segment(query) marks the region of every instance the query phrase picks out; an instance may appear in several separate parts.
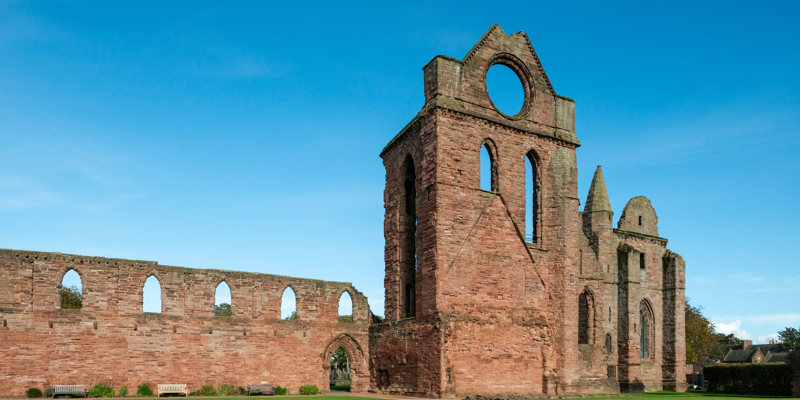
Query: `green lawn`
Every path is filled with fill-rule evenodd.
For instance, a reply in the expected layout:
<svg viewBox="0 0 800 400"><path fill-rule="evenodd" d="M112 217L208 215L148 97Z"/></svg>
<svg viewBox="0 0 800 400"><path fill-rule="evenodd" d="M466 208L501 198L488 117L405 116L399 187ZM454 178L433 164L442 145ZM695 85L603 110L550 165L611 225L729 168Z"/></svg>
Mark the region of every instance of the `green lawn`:
<svg viewBox="0 0 800 400"><path fill-rule="evenodd" d="M611 400L617 399L640 400L711 400L734 399L738 400L757 399L788 399L792 397L751 395L743 395L723 394L699 392L668 392L637 393L624 393L623 395L630 397L611 397L605 398Z"/></svg>

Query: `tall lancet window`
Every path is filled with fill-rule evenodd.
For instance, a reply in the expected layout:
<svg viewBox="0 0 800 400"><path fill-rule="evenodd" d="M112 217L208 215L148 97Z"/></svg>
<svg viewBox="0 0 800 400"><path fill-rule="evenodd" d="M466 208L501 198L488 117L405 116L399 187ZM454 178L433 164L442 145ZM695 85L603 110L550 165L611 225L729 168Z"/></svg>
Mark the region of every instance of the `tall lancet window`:
<svg viewBox="0 0 800 400"><path fill-rule="evenodd" d="M403 242L401 250L403 256L401 260L401 278L403 313L405 318L415 317L416 311L416 276L418 259L416 246L417 226L417 221L416 202L417 198L416 175L413 159L408 155L405 162L403 211L402 216Z"/></svg>

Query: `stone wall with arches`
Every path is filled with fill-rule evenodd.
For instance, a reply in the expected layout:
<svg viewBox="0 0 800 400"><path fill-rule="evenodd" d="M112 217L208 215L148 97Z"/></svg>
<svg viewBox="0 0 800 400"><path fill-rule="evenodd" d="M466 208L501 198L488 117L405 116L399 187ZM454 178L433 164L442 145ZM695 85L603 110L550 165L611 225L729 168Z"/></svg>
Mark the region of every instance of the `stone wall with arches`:
<svg viewBox="0 0 800 400"><path fill-rule="evenodd" d="M371 319L367 298L349 283L325 281L246 272L166 266L153 262L26 251L0 250L0 331L4 344L0 359L0 392L21 396L28 387L44 387L55 384L110 384L117 389L124 385L131 389L142 383L187 383L190 390L197 390L203 385L269 383L286 387L295 394L301 385L312 384L327 390L330 352L334 343L343 346L350 354L354 390L366 390L368 383L368 329ZM62 278L71 269L80 276L83 299L81 309L61 309ZM161 290L161 312L143 312L144 283L151 275L157 279ZM222 318L214 314L215 290L222 281L229 285L231 296L231 316ZM296 294L296 319L281 319L281 294L289 286ZM340 319L338 313L340 297L346 291L352 300L352 319Z"/></svg>

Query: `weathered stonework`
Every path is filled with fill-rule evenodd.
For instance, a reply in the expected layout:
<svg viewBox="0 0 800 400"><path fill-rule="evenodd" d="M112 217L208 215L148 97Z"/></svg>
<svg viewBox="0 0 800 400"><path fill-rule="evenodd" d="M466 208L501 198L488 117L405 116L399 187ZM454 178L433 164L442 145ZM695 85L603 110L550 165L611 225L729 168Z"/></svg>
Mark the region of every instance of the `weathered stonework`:
<svg viewBox="0 0 800 400"><path fill-rule="evenodd" d="M385 323L372 325L367 299L349 284L252 273L170 267L148 262L0 249L0 392L19 396L28 388L60 384L103 383L134 388L141 383L187 383L192 391L203 385L269 383L288 387L294 393L305 383L327 389L330 356L340 346L349 353L353 391L375 390L433 397L471 395L556 395L684 388L684 261L666 248L667 240L658 236L656 212L645 196L629 200L616 229L602 171L598 166L582 213L578 206L574 100L556 94L527 36L522 32L508 36L495 24L462 60L437 55L424 69L425 107L380 153L386 170L385 202ZM493 64L503 64L515 71L523 86L525 102L517 116L500 113L488 95L484 77ZM79 310L60 310L60 284L70 268L81 276L85 305ZM143 285L151 274L159 279L162 291L162 313L142 313ZM221 318L213 314L215 287L224 280L231 288L233 316ZM297 320L280 319L280 294L290 285L297 295ZM480 190L480 151L485 145L491 157L491 191ZM347 290L353 301L353 322L338 321L338 297ZM526 209L532 209L532 220L526 221ZM526 162L534 174L526 177ZM534 190L526 194L526 180Z"/></svg>
<svg viewBox="0 0 800 400"><path fill-rule="evenodd" d="M229 383L239 386L261 382L284 386L296 393L301 385L314 384L323 389L328 387L331 354L339 347L344 347L350 355L353 390L367 390L369 384L367 328L371 317L366 297L349 284L233 271L192 269L159 265L153 262L78 256L55 253L0 250L0 337L3 343L0 355L0 392L10 395L22 395L29 386L42 388L55 384L109 384L117 389L125 384L130 389L142 383L187 383L190 390L199 390L201 385ZM63 275L71 269L79 273L83 288L83 307L76 310L61 310L59 291ZM162 313L144 313L142 307L144 281L152 274L159 279L162 291ZM218 317L213 314L215 288L223 280L231 289L232 317ZM296 292L298 320L280 319L281 295L287 286ZM352 297L354 322L338 322L338 303L340 295L346 291Z"/></svg>
<svg viewBox="0 0 800 400"><path fill-rule="evenodd" d="M416 117L381 152L386 171L385 202L386 322L370 330L370 363L373 386L378 390L422 395L612 393L624 390L683 389L680 378L685 362L684 319L684 264L682 258L666 249L667 240L658 236L656 214L646 197L636 197L627 204L617 230L612 227L613 214L599 166L583 212L578 212L576 152L579 143L574 128L574 102L554 91L525 33L508 36L495 24L462 60L437 55L424 69L426 103ZM520 114L508 116L496 109L486 90L485 76L492 64L505 64L519 76L526 98ZM484 145L490 150L492 191L480 190L480 151ZM532 162L535 177L525 177L525 162ZM526 180L536 187L535 195L526 194ZM526 207L533 207L534 222L526 220ZM531 224L531 236L526 238L525 227Z"/></svg>

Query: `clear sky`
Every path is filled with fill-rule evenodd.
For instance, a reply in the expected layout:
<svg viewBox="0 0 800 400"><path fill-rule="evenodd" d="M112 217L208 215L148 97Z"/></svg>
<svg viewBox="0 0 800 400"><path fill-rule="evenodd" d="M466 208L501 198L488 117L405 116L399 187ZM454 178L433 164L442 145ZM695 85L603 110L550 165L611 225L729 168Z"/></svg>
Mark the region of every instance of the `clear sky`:
<svg viewBox="0 0 800 400"><path fill-rule="evenodd" d="M53 2L3 1L0 12L0 247L158 261L166 265L230 269L351 282L369 298L374 313L383 314L383 168L377 153L419 110L423 103L422 67L438 53L461 58L491 25L498 22L506 33L527 31L557 92L575 99L580 198L584 200L596 165L602 164L616 219L629 198L646 194L658 212L660 233L686 261L687 296L724 331L761 342L787 326L800 327L800 281L797 258L800 178L800 72L800 2L574 2L390 2Z"/></svg>

